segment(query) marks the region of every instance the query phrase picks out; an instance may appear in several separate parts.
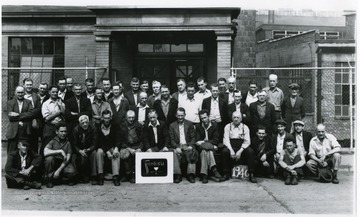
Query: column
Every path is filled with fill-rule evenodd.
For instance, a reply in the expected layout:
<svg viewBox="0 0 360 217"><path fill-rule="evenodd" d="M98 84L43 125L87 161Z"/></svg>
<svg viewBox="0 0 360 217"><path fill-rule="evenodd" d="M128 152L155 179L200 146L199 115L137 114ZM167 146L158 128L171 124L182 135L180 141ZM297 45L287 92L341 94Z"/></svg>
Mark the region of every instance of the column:
<svg viewBox="0 0 360 217"><path fill-rule="evenodd" d="M225 32L216 32L217 38L217 78L222 77L228 78L230 75L231 69L230 71L231 65L231 45L232 40L231 35L234 33L231 31L227 31Z"/></svg>

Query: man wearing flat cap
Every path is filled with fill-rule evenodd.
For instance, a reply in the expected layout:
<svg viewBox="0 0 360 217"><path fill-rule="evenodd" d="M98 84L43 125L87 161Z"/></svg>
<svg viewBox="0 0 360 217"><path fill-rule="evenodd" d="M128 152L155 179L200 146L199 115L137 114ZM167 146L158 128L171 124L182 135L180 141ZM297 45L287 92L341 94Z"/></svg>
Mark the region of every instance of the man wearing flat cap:
<svg viewBox="0 0 360 217"><path fill-rule="evenodd" d="M17 188L21 187L25 190L32 188L37 189L41 189L41 183L38 182L40 177L37 169L41 163L41 156L29 148L29 142L25 140L20 140L17 146L18 150L12 151L14 152L9 153L5 167L5 176L8 189L9 188Z"/></svg>
<svg viewBox="0 0 360 217"><path fill-rule="evenodd" d="M290 95L284 99L281 110L282 112L282 116L287 123L285 131L290 132L291 126L292 126L292 122L296 120L300 120L304 118L305 114L304 99L298 95L298 94L300 87L297 83L293 83L289 85L290 93Z"/></svg>
<svg viewBox="0 0 360 217"><path fill-rule="evenodd" d="M313 137L313 135L309 132L304 130L304 122L300 120L297 120L293 122L293 127L294 131L291 135L295 138L295 141L296 147L302 151L302 153L304 153L306 160L309 160L308 152L309 150L309 145L310 141Z"/></svg>
<svg viewBox="0 0 360 217"><path fill-rule="evenodd" d="M280 119L279 119L275 121L275 125L277 129L277 134L274 134L272 138L272 143L274 148L275 146L274 163L274 170L276 174L278 167L279 169L279 162L280 154L285 148L286 150L286 146L284 142L284 141L290 138L294 139L293 138L289 133L285 131L285 127L287 124L284 120Z"/></svg>

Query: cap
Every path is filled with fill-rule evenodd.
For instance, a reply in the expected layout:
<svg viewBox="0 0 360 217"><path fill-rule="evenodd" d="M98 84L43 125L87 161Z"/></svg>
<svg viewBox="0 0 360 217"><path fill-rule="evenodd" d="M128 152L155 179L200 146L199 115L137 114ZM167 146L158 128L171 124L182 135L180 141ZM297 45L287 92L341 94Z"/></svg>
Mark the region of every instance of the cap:
<svg viewBox="0 0 360 217"><path fill-rule="evenodd" d="M304 126L304 122L300 120L297 120L293 122L293 125L298 124L302 125L303 126Z"/></svg>
<svg viewBox="0 0 360 217"><path fill-rule="evenodd" d="M288 85L289 89L295 89L296 90L300 88L300 86L296 83L291 83L290 85L289 83L289 87Z"/></svg>
<svg viewBox="0 0 360 217"><path fill-rule="evenodd" d="M283 120L281 119L279 119L275 121L275 124L277 125L281 124L280 125L286 126L287 123Z"/></svg>
<svg viewBox="0 0 360 217"><path fill-rule="evenodd" d="M26 140L19 140L19 144L21 142L23 146L30 146L30 143Z"/></svg>

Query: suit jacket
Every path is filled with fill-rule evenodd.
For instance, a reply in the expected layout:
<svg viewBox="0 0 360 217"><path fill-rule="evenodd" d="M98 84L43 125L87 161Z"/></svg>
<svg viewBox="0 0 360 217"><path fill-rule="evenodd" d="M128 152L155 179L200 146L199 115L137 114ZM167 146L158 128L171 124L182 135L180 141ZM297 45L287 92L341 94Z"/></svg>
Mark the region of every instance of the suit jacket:
<svg viewBox="0 0 360 217"><path fill-rule="evenodd" d="M156 111L158 115L158 120L164 121L169 128L170 124L176 121L176 111L178 107L178 102L176 99L172 98L170 100L168 112L168 114L165 118L165 115L162 109L161 100L156 100L153 105L153 107Z"/></svg>
<svg viewBox="0 0 360 217"><path fill-rule="evenodd" d="M72 90L68 90L67 88L64 98L64 102L71 98L75 96L73 91Z"/></svg>
<svg viewBox="0 0 360 217"><path fill-rule="evenodd" d="M179 92L178 91L172 94L172 98L177 100L178 101Z"/></svg>
<svg viewBox="0 0 360 217"><path fill-rule="evenodd" d="M19 150L17 150L12 152L8 155L7 160L5 167L5 173L13 177L16 177L19 173L21 170L21 159L20 155ZM26 164L25 169L29 168L32 164L35 168L40 166L42 159L42 157L38 154L35 152L31 150L29 150L27 154L26 160Z"/></svg>
<svg viewBox="0 0 360 217"><path fill-rule="evenodd" d="M250 127L251 123L251 118L249 108L245 103L241 102L240 107L240 111L242 115L242 123ZM228 116L229 120L232 120L232 115L235 110L236 112L236 107L235 102L229 105L228 106Z"/></svg>
<svg viewBox="0 0 360 217"><path fill-rule="evenodd" d="M111 109L113 113L113 122L114 122L119 125L122 123L126 115L126 113L130 108L128 100L126 98L122 97L119 110L117 111L116 112L116 107L113 101L113 97L110 101L108 101L110 105Z"/></svg>
<svg viewBox="0 0 360 217"><path fill-rule="evenodd" d="M241 104L242 103L246 104L246 99L249 91L245 91L247 92L242 92Z"/></svg>
<svg viewBox="0 0 360 217"><path fill-rule="evenodd" d="M265 147L263 152L261 154L261 149L260 151L259 146L261 142L258 138L257 136L251 139L251 144L250 146L253 150L257 159L259 160L263 154L265 154L267 159L273 159L273 155L275 154L276 148L275 144L273 142L272 137L267 136L264 138L265 142Z"/></svg>
<svg viewBox="0 0 360 217"><path fill-rule="evenodd" d="M135 113L135 120L138 121L139 107L135 106L130 106L130 109L134 111ZM144 121L145 123L148 119L148 114L151 108L149 107L148 106L145 110L145 121Z"/></svg>
<svg viewBox="0 0 360 217"><path fill-rule="evenodd" d="M153 127L149 126L149 122L146 122L144 126L143 136L143 140L144 148L145 151L151 148L152 151L157 151L161 150L165 147L171 148L170 147L170 143L168 127L164 121L159 120L160 125L157 126L157 137L158 141L159 142L155 143L155 137L153 131Z"/></svg>
<svg viewBox="0 0 360 217"><path fill-rule="evenodd" d="M259 124L265 125L267 134L270 135L275 132L275 127L274 125L276 118L275 108L274 105L268 102L266 102L266 108L265 117L262 119L260 119L259 114L257 110L257 106L258 102L255 102L250 104L249 108L251 120L251 130L253 135L256 131L257 125L261 125Z"/></svg>
<svg viewBox="0 0 360 217"><path fill-rule="evenodd" d="M229 121L227 111L227 102L223 99L219 97L218 96L219 104L219 110L222 122L223 123L228 123ZM204 99L203 100L202 105L202 109L207 109L209 112L210 115L211 105L211 98L213 97L209 97Z"/></svg>
<svg viewBox="0 0 360 217"><path fill-rule="evenodd" d="M46 93L44 98L42 102L40 103L42 104L51 97L50 96L48 93ZM39 96L40 98L40 95ZM41 98L40 99L41 101Z"/></svg>
<svg viewBox="0 0 360 217"><path fill-rule="evenodd" d="M211 125L211 126L208 130L208 140L206 140L208 142L216 146L219 144L219 130L218 125L216 122L212 122ZM195 125L195 142L205 140L205 136L206 136L205 131L201 123Z"/></svg>
<svg viewBox="0 0 360 217"><path fill-rule="evenodd" d="M30 100L24 99L22 109L20 113L19 109L19 106L16 98L13 98L7 102L7 113L12 112L14 112L19 113L19 117L12 117L8 116L9 120L9 125L7 129L7 133L6 135L7 139L12 139L16 137L18 133L19 121L23 121L23 129L27 129L25 133L30 134L31 120L32 120L34 115L32 111L34 109Z"/></svg>
<svg viewBox="0 0 360 217"><path fill-rule="evenodd" d="M91 104L89 99L84 97L80 97L80 113L79 113L77 101L76 102L76 97L73 97L66 101L65 102L65 112L64 116L68 125L68 133L69 131L71 132L74 127L78 124L78 120L81 115L87 115L91 121L92 115L92 109ZM75 112L79 114L76 115L72 115L71 112Z"/></svg>
<svg viewBox="0 0 360 217"><path fill-rule="evenodd" d="M43 118L41 113L41 109L42 105L40 97L37 93L33 92L32 95L33 102L34 104L32 112L33 112L33 119L37 119L36 120L38 124L40 129L43 127ZM38 130L37 128L36 131Z"/></svg>
<svg viewBox="0 0 360 217"><path fill-rule="evenodd" d="M105 95L102 96L102 100L104 101L108 101L112 99L113 95L113 93L111 92L106 100Z"/></svg>
<svg viewBox="0 0 360 217"><path fill-rule="evenodd" d="M133 149L141 149L143 152L143 126L136 122L135 125L136 138L133 139L137 140L132 144L129 144L128 140L129 132L128 125L126 121L124 121L123 124L120 125L119 136L121 139L120 143L121 149L124 149L129 147Z"/></svg>
<svg viewBox="0 0 360 217"><path fill-rule="evenodd" d="M101 124L97 125L96 128L97 126L98 135L97 148L101 148L103 151L105 153L111 149L112 148L118 147L119 151L120 149L120 142L121 138L119 136L119 132L120 126L114 122L112 122L110 130L110 132L106 137L103 133L101 129Z"/></svg>
<svg viewBox="0 0 360 217"><path fill-rule="evenodd" d="M290 96L286 98L285 98L282 105L281 112L282 110L282 115L287 123L286 129L289 133L290 128L291 130L291 125L293 121L303 119L305 116L305 112L304 101L302 97L298 96L297 96L295 101L294 108L291 104Z"/></svg>
<svg viewBox="0 0 360 217"><path fill-rule="evenodd" d="M313 137L313 136L310 132L306 131L301 132L303 133L303 144L306 151L309 152L309 147L310 141ZM296 143L296 134L294 131L291 135L294 137Z"/></svg>
<svg viewBox="0 0 360 217"><path fill-rule="evenodd" d="M273 154L277 153L276 152L277 140L277 133L274 133L271 138L272 142L272 146L274 147L274 151ZM283 150L287 148L286 147L285 140L289 138L293 138L293 136L289 133L285 131L285 136L283 146Z"/></svg>
<svg viewBox="0 0 360 217"><path fill-rule="evenodd" d="M229 98L229 93L224 92L220 92L219 94L219 98L222 98L226 103L227 104L228 104Z"/></svg>
<svg viewBox="0 0 360 217"><path fill-rule="evenodd" d="M180 140L179 123L176 121L171 124L170 123L169 131L171 146L173 148L182 148L179 146ZM189 146L193 146L194 143L195 145L195 130L194 126L190 121L184 120L184 128L186 144Z"/></svg>
<svg viewBox="0 0 360 217"><path fill-rule="evenodd" d="M87 130L85 131L78 125L73 129L71 142L73 149L76 154L79 154L79 151L85 149L89 149L88 153L90 153L97 148L98 134L98 132L96 126L92 123L90 123ZM85 137L83 140L83 135L85 135ZM85 140L84 141L84 142L81 141Z"/></svg>
<svg viewBox="0 0 360 217"><path fill-rule="evenodd" d="M132 90L129 91L125 93L124 92L124 96L127 100L128 99L130 107L131 106L135 105L136 106L139 101L139 92L140 94L139 90L137 94L137 99L138 99L136 103L134 97Z"/></svg>

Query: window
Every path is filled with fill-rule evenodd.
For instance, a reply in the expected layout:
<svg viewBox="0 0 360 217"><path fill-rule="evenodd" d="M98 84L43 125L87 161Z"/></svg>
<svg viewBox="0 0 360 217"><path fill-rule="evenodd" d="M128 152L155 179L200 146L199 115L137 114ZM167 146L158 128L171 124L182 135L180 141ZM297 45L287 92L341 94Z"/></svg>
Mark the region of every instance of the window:
<svg viewBox="0 0 360 217"><path fill-rule="evenodd" d="M9 58L8 63L9 67L64 67L64 37L13 37L9 39ZM46 82L49 84L54 83L60 77L64 76L64 71L42 70L11 70L9 73L9 82L8 86L9 90L9 96L12 96L15 86L22 83L22 80L27 77L31 77L34 82L33 86L36 87L42 82Z"/></svg>
<svg viewBox="0 0 360 217"><path fill-rule="evenodd" d="M138 52L141 53L200 53L204 52L204 45L202 44L149 44L143 43L145 44L138 44Z"/></svg>
<svg viewBox="0 0 360 217"><path fill-rule="evenodd" d="M296 31L280 30L274 30L273 33L273 39L277 39L285 37L287 37L298 34L303 33L300 31Z"/></svg>
<svg viewBox="0 0 360 217"><path fill-rule="evenodd" d="M336 69L335 72L335 116L349 116L349 109L354 109L355 101L355 77L354 70L348 69ZM337 67L349 67L349 64L346 62L336 62L335 65ZM351 82L352 90L352 106L350 107L350 84ZM352 81L350 81L350 71L352 71ZM356 64L354 62L350 62L351 66L353 66Z"/></svg>
<svg viewBox="0 0 360 217"><path fill-rule="evenodd" d="M339 39L339 32L320 32L320 39Z"/></svg>

